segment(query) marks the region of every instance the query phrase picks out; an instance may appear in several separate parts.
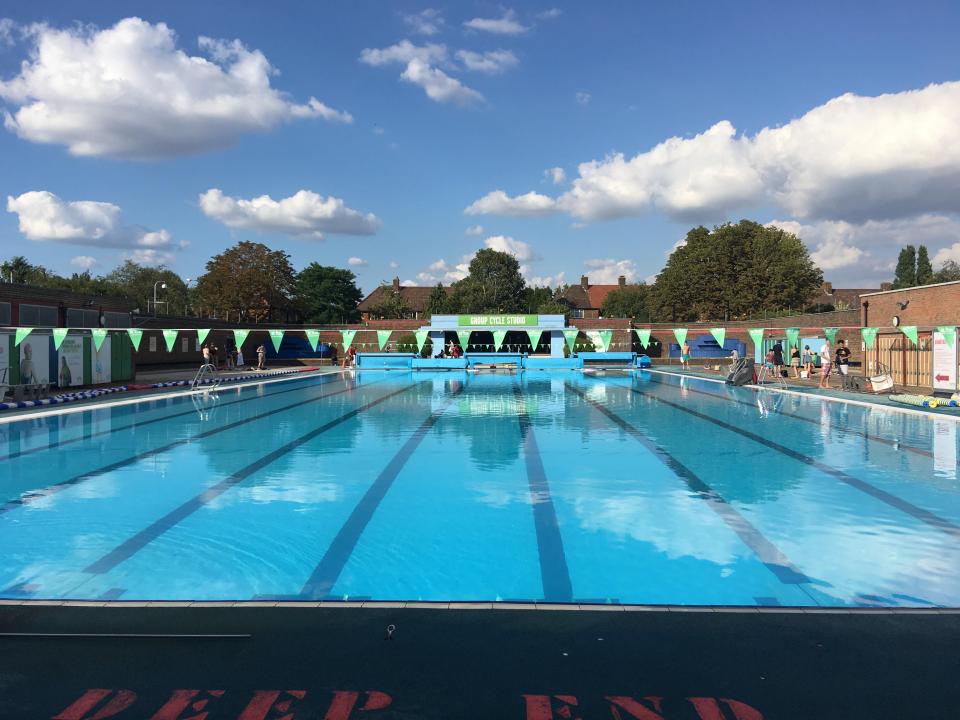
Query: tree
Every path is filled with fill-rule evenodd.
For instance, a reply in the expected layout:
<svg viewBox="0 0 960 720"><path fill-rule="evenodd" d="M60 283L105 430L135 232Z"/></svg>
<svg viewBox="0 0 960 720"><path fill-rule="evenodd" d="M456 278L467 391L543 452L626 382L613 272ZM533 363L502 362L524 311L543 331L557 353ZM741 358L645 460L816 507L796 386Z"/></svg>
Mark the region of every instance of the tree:
<svg viewBox="0 0 960 720"><path fill-rule="evenodd" d="M118 295L127 299L145 312L152 306L155 284L157 288L158 307L153 310L154 314L167 315L185 314L189 303L187 286L177 273L162 266L154 268L142 266L131 260L127 260L103 278L104 283ZM165 288L160 287L165 284Z"/></svg>
<svg viewBox="0 0 960 720"><path fill-rule="evenodd" d="M528 287L526 290L526 311L532 313L538 313L540 306L552 302L554 298L553 291L548 287Z"/></svg>
<svg viewBox="0 0 960 720"><path fill-rule="evenodd" d="M629 318L642 322L649 322L650 315L647 303L649 291L649 287L643 283L623 286L612 291L605 298L600 311L601 316L608 318Z"/></svg>
<svg viewBox="0 0 960 720"><path fill-rule="evenodd" d="M493 313L514 312L523 312L526 306L525 283L519 271L519 264L515 257L507 253L485 248L479 250L469 264L469 273L466 278L453 284L451 295L451 306L457 307L460 312L469 313L489 312Z"/></svg>
<svg viewBox="0 0 960 720"><path fill-rule="evenodd" d="M384 284L379 287L378 295L379 299L375 304L370 307L369 314L372 319L403 319L414 313L399 292L394 292L392 285L388 284Z"/></svg>
<svg viewBox="0 0 960 720"><path fill-rule="evenodd" d="M447 291L442 284L438 283L431 291L426 303L425 310L429 315L437 314L441 314L453 311L449 303Z"/></svg>
<svg viewBox="0 0 960 720"><path fill-rule="evenodd" d="M55 275L42 266L32 264L23 256L15 256L0 265L0 274L3 280L11 283L31 285L42 287L49 286L49 282Z"/></svg>
<svg viewBox="0 0 960 720"><path fill-rule="evenodd" d="M213 256L206 266L207 272L198 279L197 286L198 301L208 310L224 318L235 314L238 320L251 319L257 322L271 319L277 311L284 311L290 308L296 285L295 274L285 251L274 251L260 243L242 241L235 246L218 255Z"/></svg>
<svg viewBox="0 0 960 720"><path fill-rule="evenodd" d="M356 276L352 271L329 266L324 266L313 261L297 275L295 287L295 300L299 310L303 313L305 322L328 324L359 321L360 317L357 307L363 296L356 284Z"/></svg>
<svg viewBox="0 0 960 720"><path fill-rule="evenodd" d="M900 251L896 267L894 280L892 285L893 289L912 287L917 284L916 269L916 252L913 245L908 245Z"/></svg>
<svg viewBox="0 0 960 720"><path fill-rule="evenodd" d="M926 285L933 283L934 272L929 257L926 245L920 245L917 252L916 281L916 285Z"/></svg>
<svg viewBox="0 0 960 720"><path fill-rule="evenodd" d="M950 282L960 280L960 264L952 260L946 260L940 268L934 275L933 280L934 283Z"/></svg>

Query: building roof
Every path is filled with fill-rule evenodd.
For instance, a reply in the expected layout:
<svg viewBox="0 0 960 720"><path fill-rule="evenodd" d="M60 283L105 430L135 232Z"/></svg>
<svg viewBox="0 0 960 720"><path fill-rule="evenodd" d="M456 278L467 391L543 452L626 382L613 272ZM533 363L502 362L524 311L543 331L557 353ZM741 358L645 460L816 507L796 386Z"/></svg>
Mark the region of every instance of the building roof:
<svg viewBox="0 0 960 720"><path fill-rule="evenodd" d="M399 284L399 280L395 279L392 286L384 285L377 288L366 296L358 305L358 311L367 312L378 305L389 299L392 294L399 295L412 312L424 312L430 295L436 286L404 286ZM445 285L444 290L449 293L451 289Z"/></svg>
<svg viewBox="0 0 960 720"><path fill-rule="evenodd" d="M621 276L618 280L618 284L590 284L587 276L582 276L580 285L571 285L565 290L563 297L574 309L600 309L608 294L617 289L625 286L625 278Z"/></svg>
<svg viewBox="0 0 960 720"><path fill-rule="evenodd" d="M25 303L35 303L43 305L57 305L61 303L70 307L97 307L109 310L116 310L130 312L135 305L128 300L112 296L105 296L72 292L68 290L56 288L46 288L14 283L0 282L0 301L6 302L13 301Z"/></svg>
<svg viewBox="0 0 960 720"><path fill-rule="evenodd" d="M878 292L878 288L834 288L830 282L823 282L817 292L813 293L808 302L808 306L827 305L835 307L844 305L852 309L858 308L860 304L859 298L861 295Z"/></svg>

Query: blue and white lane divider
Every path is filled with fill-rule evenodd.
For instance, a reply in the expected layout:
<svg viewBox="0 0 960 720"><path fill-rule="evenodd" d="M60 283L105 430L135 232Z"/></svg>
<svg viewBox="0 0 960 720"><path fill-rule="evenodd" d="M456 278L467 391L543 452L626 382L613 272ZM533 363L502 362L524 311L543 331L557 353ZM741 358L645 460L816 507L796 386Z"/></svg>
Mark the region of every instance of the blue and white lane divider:
<svg viewBox="0 0 960 720"><path fill-rule="evenodd" d="M132 390L128 385L115 386L61 394L38 400L11 402L0 402L0 411L4 410L23 409L55 405L91 399L104 395ZM298 370L277 371L219 378L219 383L238 382L253 379L272 377L297 373L306 371ZM180 380L153 384L134 389L157 389L170 387L189 386L193 383L189 380ZM204 385L213 384L217 379L211 378L202 380L199 384Z"/></svg>

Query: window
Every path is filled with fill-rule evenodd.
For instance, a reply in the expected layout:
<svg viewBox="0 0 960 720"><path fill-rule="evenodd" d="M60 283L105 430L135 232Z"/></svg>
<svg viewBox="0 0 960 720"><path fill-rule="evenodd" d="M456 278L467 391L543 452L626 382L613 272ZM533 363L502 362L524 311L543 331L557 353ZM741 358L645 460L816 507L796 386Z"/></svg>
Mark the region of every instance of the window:
<svg viewBox="0 0 960 720"><path fill-rule="evenodd" d="M11 322L11 304L7 302L0 302L0 325L10 326Z"/></svg>
<svg viewBox="0 0 960 720"><path fill-rule="evenodd" d="M94 328L99 327L99 315L97 310L69 308L66 313L66 326L70 328Z"/></svg>
<svg viewBox="0 0 960 720"><path fill-rule="evenodd" d="M57 307L49 306L22 304L19 307L19 325L25 327L59 327Z"/></svg>
<svg viewBox="0 0 960 720"><path fill-rule="evenodd" d="M584 309L570 309L570 317L580 319L584 318Z"/></svg>
<svg viewBox="0 0 960 720"><path fill-rule="evenodd" d="M103 312L104 323L104 327L111 328L127 328L131 327L131 317L129 313L115 312Z"/></svg>

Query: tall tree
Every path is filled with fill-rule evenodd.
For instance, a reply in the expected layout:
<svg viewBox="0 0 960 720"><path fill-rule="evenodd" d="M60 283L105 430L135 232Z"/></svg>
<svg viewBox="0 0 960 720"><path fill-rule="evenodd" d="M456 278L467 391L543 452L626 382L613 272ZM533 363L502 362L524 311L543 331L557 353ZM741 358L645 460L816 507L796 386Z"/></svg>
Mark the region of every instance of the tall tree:
<svg viewBox="0 0 960 720"><path fill-rule="evenodd" d="M295 300L306 322L329 324L358 321L361 317L356 307L363 297L356 283L356 276L352 271L329 266L324 266L313 261L297 275L295 290Z"/></svg>
<svg viewBox="0 0 960 720"><path fill-rule="evenodd" d="M102 278L108 286L114 289L116 293L138 306L145 314L153 305L154 289L156 285L158 306L152 311L162 315L178 315L185 314L189 303L186 283L173 271L164 267L145 267L128 260Z"/></svg>
<svg viewBox="0 0 960 720"><path fill-rule="evenodd" d="M917 252L916 277L916 285L926 285L934 282L934 272L929 257L926 245L920 245Z"/></svg>
<svg viewBox="0 0 960 720"><path fill-rule="evenodd" d="M549 287L528 287L526 290L526 311L530 313L538 313L541 306L552 302L554 297L553 292Z"/></svg>
<svg viewBox="0 0 960 720"><path fill-rule="evenodd" d="M917 284L916 269L916 251L913 245L908 245L900 251L896 267L894 280L892 285L893 289L912 287Z"/></svg>
<svg viewBox="0 0 960 720"><path fill-rule="evenodd" d="M649 322L650 314L647 302L648 301L649 287L643 283L623 286L612 291L605 298L600 311L601 315L606 318L630 318L642 322Z"/></svg>
<svg viewBox="0 0 960 720"><path fill-rule="evenodd" d="M0 264L0 275L3 281L19 284L35 285L41 287L48 286L49 281L56 276L44 267L32 264L26 257L17 255Z"/></svg>
<svg viewBox="0 0 960 720"><path fill-rule="evenodd" d="M213 256L206 266L207 272L198 279L197 286L198 301L208 310L214 311L218 316L257 321L271 320L278 311L285 311L290 307L296 286L295 273L285 252L275 251L260 243L242 241L235 246L218 255Z"/></svg>
<svg viewBox="0 0 960 720"><path fill-rule="evenodd" d="M441 314L455 311L450 306L447 291L442 284L438 283L431 291L425 307L426 312L430 314Z"/></svg>
<svg viewBox="0 0 960 720"><path fill-rule="evenodd" d="M514 312L523 312L526 306L525 283L519 271L519 264L515 257L507 253L485 248L479 250L469 264L469 275L452 286L451 304L466 313L489 312L493 313Z"/></svg>

